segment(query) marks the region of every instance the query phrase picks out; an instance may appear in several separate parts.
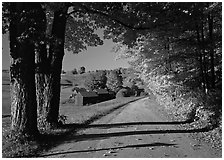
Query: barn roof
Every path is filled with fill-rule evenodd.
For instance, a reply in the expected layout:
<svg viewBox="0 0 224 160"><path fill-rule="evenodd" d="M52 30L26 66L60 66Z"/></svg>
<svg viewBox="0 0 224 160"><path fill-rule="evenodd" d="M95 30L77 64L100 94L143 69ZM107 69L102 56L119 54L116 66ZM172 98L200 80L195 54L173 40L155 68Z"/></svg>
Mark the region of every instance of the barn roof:
<svg viewBox="0 0 224 160"><path fill-rule="evenodd" d="M74 92L74 91L79 92L83 92L87 90L85 88L81 88L75 87L71 90Z"/></svg>
<svg viewBox="0 0 224 160"><path fill-rule="evenodd" d="M68 80L64 79L61 79L61 80L60 84L63 85L72 85L72 82Z"/></svg>
<svg viewBox="0 0 224 160"><path fill-rule="evenodd" d="M80 94L84 97L97 97L98 96L95 92L91 91L87 92L88 91L80 91L79 94Z"/></svg>
<svg viewBox="0 0 224 160"><path fill-rule="evenodd" d="M108 94L109 92L105 89L97 89L93 90L98 93L96 94Z"/></svg>

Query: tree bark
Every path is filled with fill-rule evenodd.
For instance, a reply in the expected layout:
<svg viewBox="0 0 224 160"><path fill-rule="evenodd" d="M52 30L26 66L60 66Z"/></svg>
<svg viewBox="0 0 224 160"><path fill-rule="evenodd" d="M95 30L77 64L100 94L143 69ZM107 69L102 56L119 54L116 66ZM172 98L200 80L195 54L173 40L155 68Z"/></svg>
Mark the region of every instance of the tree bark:
<svg viewBox="0 0 224 160"><path fill-rule="evenodd" d="M201 43L200 36L199 27L197 24L196 29L197 35L198 49L199 56L200 70L201 74L200 72L201 76L201 80L202 86L204 93L206 92L206 84L204 72L203 61L203 53Z"/></svg>
<svg viewBox="0 0 224 160"><path fill-rule="evenodd" d="M37 3L29 4L31 3L10 3L10 16L11 18L9 31L10 37L10 81L11 103L11 131L14 136L34 136L38 133L37 124L37 106L35 92L35 76L34 50L34 46L29 36L23 39L19 39L23 33L29 30L30 26L29 20L35 19L35 15L33 11L38 7ZM24 18L24 13L29 14L27 18L28 20L24 22L21 18Z"/></svg>
<svg viewBox="0 0 224 160"><path fill-rule="evenodd" d="M206 84L205 91L206 89L205 93L207 94L207 92L210 88L208 78L208 72L207 61L205 49L205 44L204 29L204 25L202 21L201 26L201 43L203 56L202 60L203 58L203 62L204 76Z"/></svg>
<svg viewBox="0 0 224 160"><path fill-rule="evenodd" d="M53 37L57 40L50 46L50 50L52 57L51 65L52 71L52 85L53 93L51 101L52 105L52 107L50 107L50 113L49 111L50 117L51 117L53 122L57 122L59 114L60 97L61 87L60 82L61 84L61 77L62 63L64 55L64 50L65 34L66 22L67 18L66 15L68 7L65 7L64 10L55 12L54 15L54 22L52 28L52 33Z"/></svg>
<svg viewBox="0 0 224 160"><path fill-rule="evenodd" d="M211 88L214 89L215 87L215 76L214 61L214 44L213 40L214 42L213 37L213 17L211 12L208 17L209 32L210 46L210 63L211 75L210 73L211 79Z"/></svg>
<svg viewBox="0 0 224 160"><path fill-rule="evenodd" d="M36 64L40 66L36 74L36 78L38 109L38 122L39 128L44 129L42 130L47 130L53 127L53 128L57 126L59 113L60 97L61 85L60 87L61 76L62 64L64 53L64 43L65 35L66 19L66 15L68 7L65 7L62 9L54 12L54 17L51 36L52 38L49 44L49 50L47 50L46 45L39 48L40 49L36 53Z"/></svg>

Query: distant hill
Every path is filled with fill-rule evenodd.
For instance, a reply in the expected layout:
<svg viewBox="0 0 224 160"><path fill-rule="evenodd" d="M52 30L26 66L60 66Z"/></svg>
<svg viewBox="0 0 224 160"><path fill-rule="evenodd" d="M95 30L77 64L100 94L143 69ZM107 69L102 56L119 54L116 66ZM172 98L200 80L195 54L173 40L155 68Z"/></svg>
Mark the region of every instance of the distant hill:
<svg viewBox="0 0 224 160"><path fill-rule="evenodd" d="M7 70L2 70L2 114L3 116L7 116L10 115L10 86L9 71Z"/></svg>
<svg viewBox="0 0 224 160"><path fill-rule="evenodd" d="M74 74L76 75L69 74L65 74L61 75L61 82L62 84L68 82L66 83L70 83L74 86L77 86L84 87L84 80L88 77L90 73L84 73L82 74Z"/></svg>

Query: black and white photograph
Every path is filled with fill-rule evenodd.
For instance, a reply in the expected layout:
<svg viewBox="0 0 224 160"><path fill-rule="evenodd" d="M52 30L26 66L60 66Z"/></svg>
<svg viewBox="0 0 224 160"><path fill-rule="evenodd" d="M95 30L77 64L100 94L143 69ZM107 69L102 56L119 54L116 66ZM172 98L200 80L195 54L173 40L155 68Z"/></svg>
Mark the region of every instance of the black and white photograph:
<svg viewBox="0 0 224 160"><path fill-rule="evenodd" d="M2 86L2 158L146 158L222 158L222 1L189 2L177 1L61 1L23 1L2 1L2 52L1 56L2 64Z"/></svg>

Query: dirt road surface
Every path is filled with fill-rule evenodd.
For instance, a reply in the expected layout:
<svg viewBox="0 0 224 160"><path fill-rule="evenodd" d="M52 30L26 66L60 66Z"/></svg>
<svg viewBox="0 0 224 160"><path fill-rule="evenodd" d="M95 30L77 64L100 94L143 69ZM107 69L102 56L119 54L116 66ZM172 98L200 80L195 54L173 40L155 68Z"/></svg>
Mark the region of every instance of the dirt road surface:
<svg viewBox="0 0 224 160"><path fill-rule="evenodd" d="M201 130L184 130L178 129L178 125L182 125L182 122L174 122L170 121L156 109L157 104L155 101L149 98L145 98L129 104L121 109L117 110L80 130L75 134L70 136L58 146L53 148L46 153L43 154L44 157L60 158L64 157L69 158L136 158L177 158L208 158L217 157L216 153L213 153L209 145L200 143L190 138L189 135L192 132L201 132Z"/></svg>

